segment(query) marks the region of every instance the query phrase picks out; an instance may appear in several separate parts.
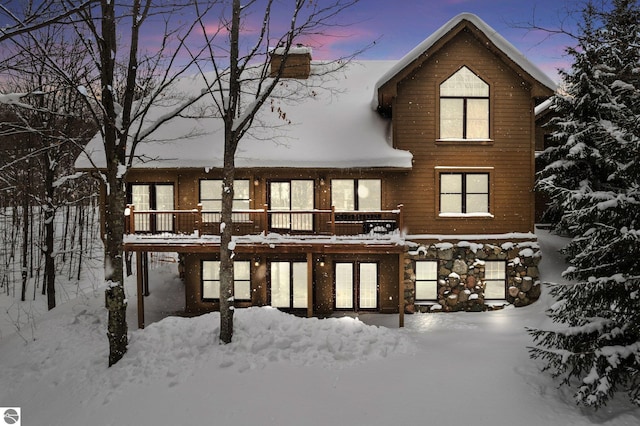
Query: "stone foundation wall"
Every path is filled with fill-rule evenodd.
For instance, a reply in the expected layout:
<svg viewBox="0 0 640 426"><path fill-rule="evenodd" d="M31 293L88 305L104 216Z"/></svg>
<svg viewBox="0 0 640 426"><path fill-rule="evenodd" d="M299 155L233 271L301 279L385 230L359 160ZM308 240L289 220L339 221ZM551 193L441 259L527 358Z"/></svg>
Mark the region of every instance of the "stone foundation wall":
<svg viewBox="0 0 640 426"><path fill-rule="evenodd" d="M537 300L540 295L540 286L538 266L542 254L536 241L489 243L471 243L462 241L457 243L436 243L421 245L417 244L407 252L405 258L404 285L405 313L445 311L482 311L501 307L508 303L518 306L525 306ZM416 303L415 298L415 260L438 260L438 277L437 300L426 303ZM506 264L506 296L503 302L485 300L485 261L497 261L502 259Z"/></svg>

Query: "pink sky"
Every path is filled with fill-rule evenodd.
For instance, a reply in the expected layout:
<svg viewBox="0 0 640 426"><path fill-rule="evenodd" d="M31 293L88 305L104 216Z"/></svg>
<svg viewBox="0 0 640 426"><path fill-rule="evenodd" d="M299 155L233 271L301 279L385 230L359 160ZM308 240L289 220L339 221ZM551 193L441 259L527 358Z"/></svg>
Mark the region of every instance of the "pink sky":
<svg viewBox="0 0 640 426"><path fill-rule="evenodd" d="M565 53L566 46L574 44L573 40L565 36L554 35L538 30L532 30L528 23L535 22L538 26L555 29L562 25L575 25L570 13L580 5L580 0L536 0L529 2L518 0L447 0L436 2L425 0L361 0L357 5L347 10L340 18L341 25L327 29L325 35L316 35L300 41L313 47L313 58L319 60L340 58L375 42L373 46L360 55L359 59L399 59L453 17L463 12L474 13L509 41L529 59L554 80L559 82L558 68L566 69L570 66ZM288 0L275 3L278 15L273 20L282 28L272 28L272 36L284 34L289 23L290 15ZM262 11L257 8L245 23L245 35L255 33L263 20ZM146 40L148 48L153 49L160 41L152 33ZM212 21L209 27L214 31L218 24Z"/></svg>
<svg viewBox="0 0 640 426"><path fill-rule="evenodd" d="M550 28L558 28L562 21L573 23L571 19L567 20L570 10L575 10L579 4L577 1L537 0L526 2L519 0L449 0L436 2L425 0L363 0L343 17L344 21L354 23L337 31L341 37L326 37L313 39L314 59L328 59L353 50L376 40L376 44L361 56L367 59L399 59L405 54L454 16L463 12L471 12L478 16L519 49L523 54L555 80L559 80L556 69L569 67L564 51L566 46L573 43L569 37L556 36L550 37L547 33L516 27L535 21L538 25Z"/></svg>

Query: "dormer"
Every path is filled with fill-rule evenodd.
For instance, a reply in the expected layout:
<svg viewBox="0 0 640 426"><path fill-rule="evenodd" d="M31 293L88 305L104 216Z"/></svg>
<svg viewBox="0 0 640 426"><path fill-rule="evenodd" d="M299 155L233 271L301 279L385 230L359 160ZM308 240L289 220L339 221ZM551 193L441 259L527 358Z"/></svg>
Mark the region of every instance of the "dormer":
<svg viewBox="0 0 640 426"><path fill-rule="evenodd" d="M271 58L270 65L270 76L274 78L277 74L284 59L285 63L281 77L285 78L308 79L311 71L311 58L312 48L299 44L289 48L288 52L282 47L275 48L270 54Z"/></svg>

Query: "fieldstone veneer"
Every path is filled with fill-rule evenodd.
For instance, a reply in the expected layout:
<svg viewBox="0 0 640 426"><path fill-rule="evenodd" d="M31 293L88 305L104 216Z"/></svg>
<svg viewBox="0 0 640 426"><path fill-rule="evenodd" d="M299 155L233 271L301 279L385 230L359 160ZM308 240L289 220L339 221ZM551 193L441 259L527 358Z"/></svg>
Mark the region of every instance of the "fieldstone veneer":
<svg viewBox="0 0 640 426"><path fill-rule="evenodd" d="M459 311L483 311L503 307L507 302L516 306L525 306L539 299L541 288L539 278L538 265L541 258L541 253L537 242L529 240L521 242L473 243L462 241L454 244L448 243L416 244L410 248L405 259L404 283L405 313L422 312ZM415 303L415 260L438 260L438 301ZM504 260L506 264L506 301L485 300L484 289L485 270L484 265L487 260Z"/></svg>

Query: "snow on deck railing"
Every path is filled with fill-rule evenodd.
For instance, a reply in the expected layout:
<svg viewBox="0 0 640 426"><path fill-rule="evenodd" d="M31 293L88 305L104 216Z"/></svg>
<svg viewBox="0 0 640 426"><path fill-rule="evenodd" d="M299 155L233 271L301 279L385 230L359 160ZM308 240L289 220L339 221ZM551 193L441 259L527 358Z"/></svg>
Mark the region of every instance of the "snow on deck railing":
<svg viewBox="0 0 640 426"><path fill-rule="evenodd" d="M403 229L403 215L402 204L393 210L337 211L333 206L330 210L324 209L284 210L269 208L266 204L263 209L234 209L232 215L232 231L234 235L266 234L273 231L281 233L296 234L343 235L384 234ZM125 213L126 230L127 234L143 233L154 234L163 233L213 235L220 233L222 219L220 212L203 210L200 203L195 209L185 210L136 210L134 205L128 205Z"/></svg>

